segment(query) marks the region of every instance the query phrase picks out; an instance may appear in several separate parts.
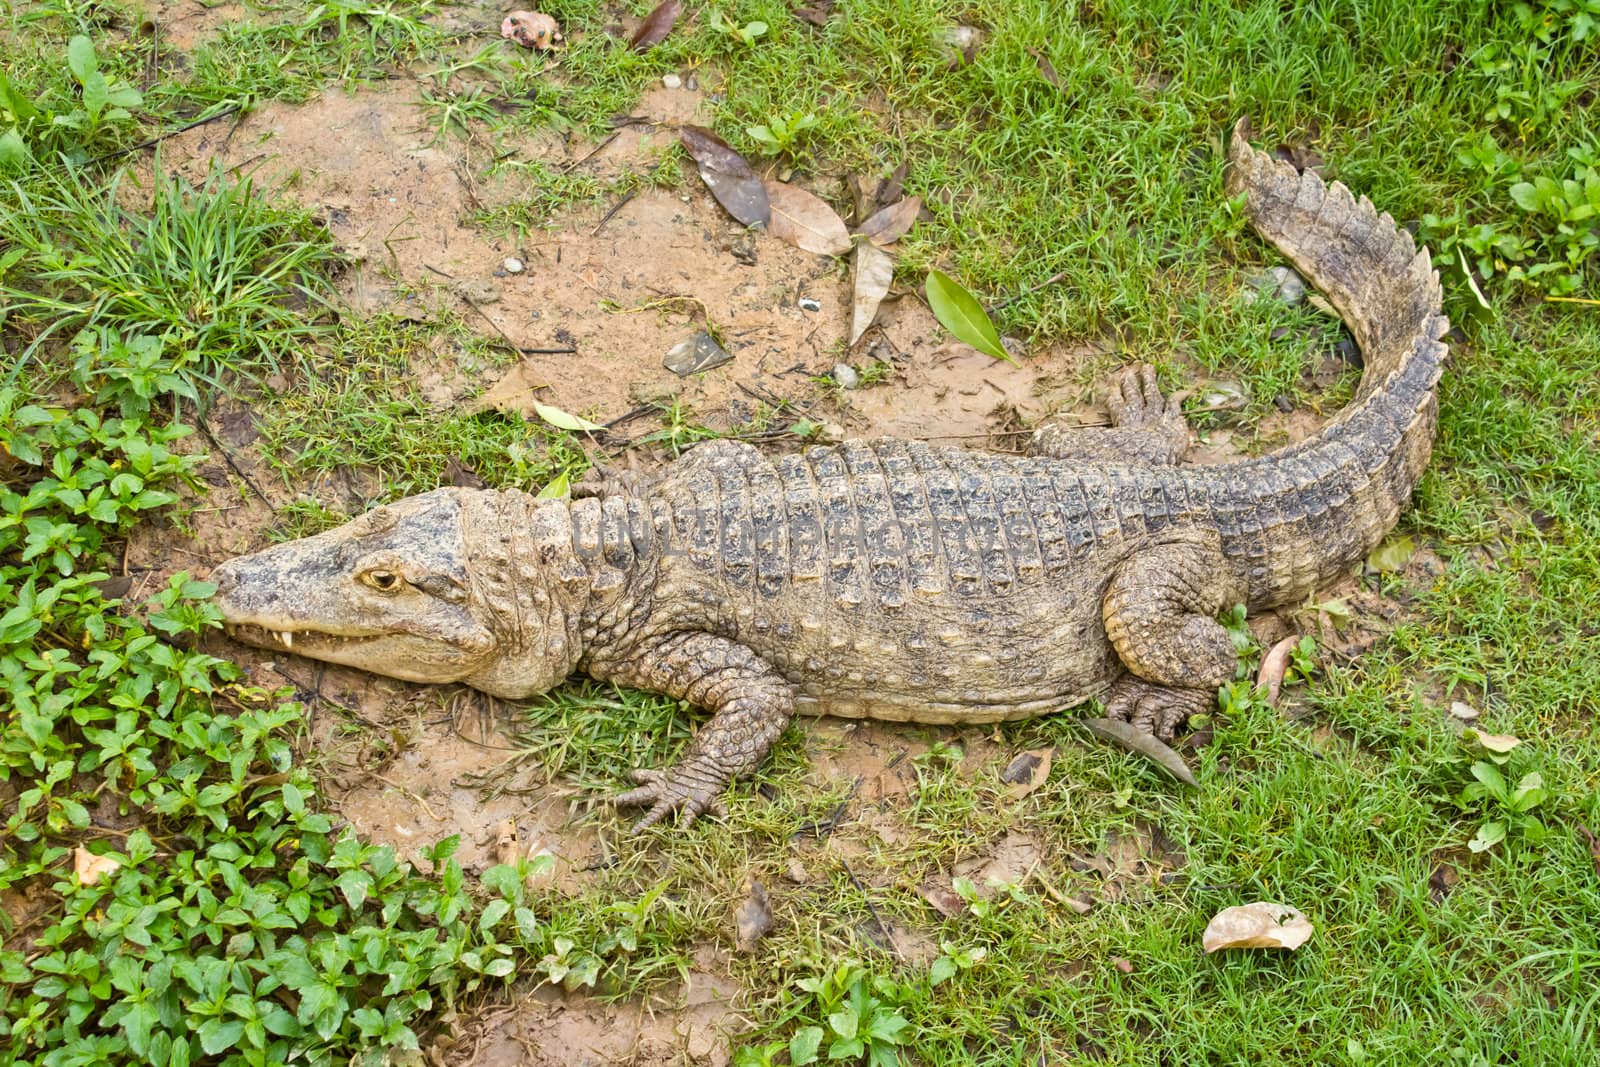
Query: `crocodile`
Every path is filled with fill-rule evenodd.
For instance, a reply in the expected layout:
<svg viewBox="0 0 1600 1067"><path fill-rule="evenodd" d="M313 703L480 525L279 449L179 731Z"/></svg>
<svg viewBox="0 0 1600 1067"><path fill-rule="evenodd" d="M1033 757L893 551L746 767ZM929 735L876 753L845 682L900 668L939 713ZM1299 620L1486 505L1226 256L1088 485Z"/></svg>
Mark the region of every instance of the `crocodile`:
<svg viewBox="0 0 1600 1067"><path fill-rule="evenodd" d="M721 810L726 785L753 772L796 713L935 723L985 723L1043 715L1099 698L1108 716L1167 739L1236 675L1237 650L1217 614L1238 602L1256 611L1299 601L1361 561L1390 531L1430 458L1447 322L1429 253L1366 199L1251 147L1243 119L1227 148L1226 187L1255 229L1328 298L1353 333L1365 360L1355 398L1312 437L1262 456L1218 465L1179 465L1189 437L1177 400L1163 397L1148 366L1129 369L1109 399L1111 428L1043 427L1021 457L894 439L865 439L769 457L748 444L718 440L693 448L649 480L610 479L564 499L539 499L518 490L440 489L375 508L339 528L227 561L212 572L227 632L240 641L424 683L461 682L504 699L540 695L576 673L673 696L712 713L670 769L638 768L618 803L648 808L636 828Z"/></svg>

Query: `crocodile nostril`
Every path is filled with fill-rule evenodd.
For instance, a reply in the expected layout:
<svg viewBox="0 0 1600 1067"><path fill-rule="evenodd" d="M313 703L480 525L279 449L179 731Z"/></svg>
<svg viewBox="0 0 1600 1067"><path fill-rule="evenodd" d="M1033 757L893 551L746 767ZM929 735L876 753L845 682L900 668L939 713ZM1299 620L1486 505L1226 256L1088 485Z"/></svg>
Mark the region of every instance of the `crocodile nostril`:
<svg viewBox="0 0 1600 1067"><path fill-rule="evenodd" d="M225 563L213 569L208 579L216 586L216 596L227 596L237 584L237 578L234 571Z"/></svg>

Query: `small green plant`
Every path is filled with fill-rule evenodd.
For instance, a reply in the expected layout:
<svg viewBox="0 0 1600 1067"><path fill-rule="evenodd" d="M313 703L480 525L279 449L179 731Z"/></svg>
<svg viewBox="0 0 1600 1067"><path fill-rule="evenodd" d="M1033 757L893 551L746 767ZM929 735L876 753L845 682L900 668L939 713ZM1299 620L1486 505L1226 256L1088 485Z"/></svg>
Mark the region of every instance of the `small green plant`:
<svg viewBox="0 0 1600 1067"><path fill-rule="evenodd" d="M787 153L794 149L802 137L817 126L819 121L815 113L809 112L803 114L792 112L786 115L771 115L765 124L746 126L746 134L776 155Z"/></svg>
<svg viewBox="0 0 1600 1067"><path fill-rule="evenodd" d="M741 1049L735 1061L738 1067L763 1067L776 1063L776 1057L787 1051L792 1067L806 1067L824 1058L830 1062L866 1063L870 1067L890 1067L901 1062L900 1053L910 1024L899 1008L906 1002L906 990L887 978L870 976L862 965L847 961L830 973L797 981L798 988L810 995L810 1002L797 1005L795 1017L820 1021L797 1029L788 1041Z"/></svg>
<svg viewBox="0 0 1600 1067"><path fill-rule="evenodd" d="M963 948L951 941L943 940L940 944L942 954L934 960L930 968L929 977L930 986L936 986L962 972L969 971L987 957L987 949L982 946Z"/></svg>
<svg viewBox="0 0 1600 1067"><path fill-rule="evenodd" d="M767 34L769 30L767 23L760 21L754 21L741 25L736 21L727 21L719 10L714 10L709 15L708 24L713 31L730 37L738 41L745 47L752 47L757 40Z"/></svg>
<svg viewBox="0 0 1600 1067"><path fill-rule="evenodd" d="M138 90L122 82L111 82L99 69L98 58L90 38L78 34L68 41L65 58L67 69L76 91L75 99L63 100L61 94L47 90L32 99L0 73L0 126L10 125L0 136L0 173L21 171L38 159L52 160L58 153L74 163L84 163L92 146L114 138L115 133L137 126L132 111L144 102Z"/></svg>
<svg viewBox="0 0 1600 1067"><path fill-rule="evenodd" d="M1528 759L1521 754L1525 749L1513 738L1472 733L1488 758L1473 761L1468 769L1474 781L1464 786L1455 801L1465 811L1473 812L1481 821L1468 846L1472 852L1489 851L1504 842L1513 832L1530 844L1542 844L1549 832L1535 811L1551 799L1540 772L1526 767Z"/></svg>

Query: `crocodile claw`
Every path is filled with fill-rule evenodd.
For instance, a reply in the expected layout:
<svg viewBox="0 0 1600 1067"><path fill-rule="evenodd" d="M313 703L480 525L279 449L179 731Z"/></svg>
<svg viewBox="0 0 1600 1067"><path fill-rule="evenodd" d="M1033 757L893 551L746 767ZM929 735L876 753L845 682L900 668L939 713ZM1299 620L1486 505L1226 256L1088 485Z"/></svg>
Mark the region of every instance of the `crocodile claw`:
<svg viewBox="0 0 1600 1067"><path fill-rule="evenodd" d="M650 810L632 826L630 833L637 833L656 824L675 810L682 812L679 825L688 826L703 812L719 817L725 816L726 809L720 795L725 784L677 768L669 771L637 769L630 774L639 787L616 796L615 801L619 806L650 806Z"/></svg>

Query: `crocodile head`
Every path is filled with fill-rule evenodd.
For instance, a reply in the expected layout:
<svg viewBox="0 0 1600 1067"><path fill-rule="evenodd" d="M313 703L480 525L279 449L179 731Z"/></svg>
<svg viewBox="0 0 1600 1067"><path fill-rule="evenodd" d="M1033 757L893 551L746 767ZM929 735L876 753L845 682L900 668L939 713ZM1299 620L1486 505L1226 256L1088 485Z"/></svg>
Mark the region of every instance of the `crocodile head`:
<svg viewBox="0 0 1600 1067"><path fill-rule="evenodd" d="M503 599L485 587L484 570L504 585L507 568L484 555L504 557L506 541L493 528L503 522L496 494L464 489L441 489L377 508L336 529L224 562L210 575L228 635L244 643L346 665L405 680L432 683L463 681L498 696L521 697L548 690L568 675L576 658L560 612L543 612L557 632L540 635L526 622L509 625Z"/></svg>

